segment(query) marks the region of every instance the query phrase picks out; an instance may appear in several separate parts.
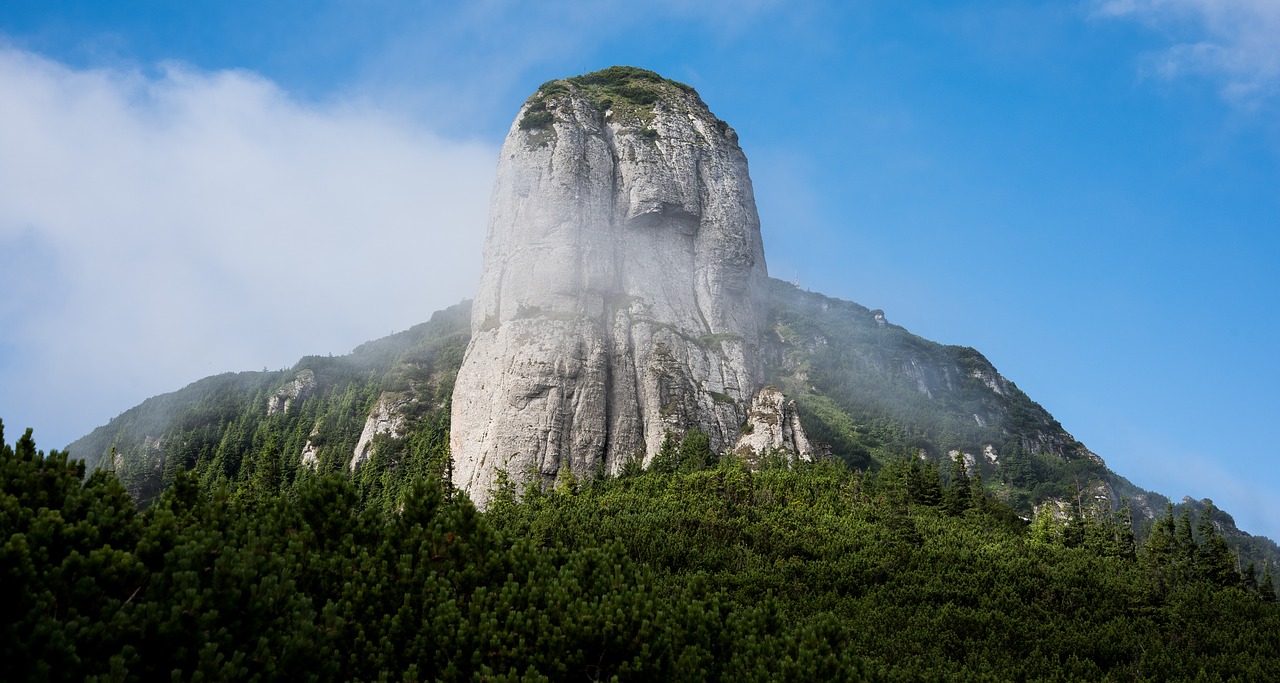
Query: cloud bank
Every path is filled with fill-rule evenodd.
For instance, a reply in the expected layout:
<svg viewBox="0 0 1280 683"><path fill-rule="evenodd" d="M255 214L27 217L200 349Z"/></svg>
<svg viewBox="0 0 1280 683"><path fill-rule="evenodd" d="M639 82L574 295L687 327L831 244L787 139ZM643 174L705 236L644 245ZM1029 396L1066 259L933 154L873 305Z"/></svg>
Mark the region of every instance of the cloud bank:
<svg viewBox="0 0 1280 683"><path fill-rule="evenodd" d="M179 65L162 65L155 74L116 69L76 70L23 51L0 50L0 250L4 259L0 288L0 412L12 432L31 425L42 447L59 447L148 396L176 389L203 376L224 371L287 367L305 353L345 353L358 343L422 322L431 312L471 295L479 277L482 241L496 147L442 139L401 118L347 101L318 104L295 101L267 80L247 72L203 72ZM30 420L58 414L54 425Z"/></svg>
<svg viewBox="0 0 1280 683"><path fill-rule="evenodd" d="M1108 0L1097 5L1100 16L1130 18L1167 33L1174 44L1166 50L1149 56L1149 69L1165 79L1191 75L1209 76L1220 81L1223 97L1237 104L1253 106L1280 96L1280 3L1275 0Z"/></svg>

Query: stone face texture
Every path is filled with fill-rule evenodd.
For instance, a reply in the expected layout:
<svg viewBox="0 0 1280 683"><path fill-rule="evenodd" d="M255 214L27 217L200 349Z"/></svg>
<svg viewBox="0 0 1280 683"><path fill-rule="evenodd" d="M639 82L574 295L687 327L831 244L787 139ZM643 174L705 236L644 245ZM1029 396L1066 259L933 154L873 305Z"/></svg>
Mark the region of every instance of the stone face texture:
<svg viewBox="0 0 1280 683"><path fill-rule="evenodd" d="M353 472L371 455L374 438L380 434L387 434L394 438L403 436L406 431L406 420L403 410L412 400L403 394L392 392L384 392L371 410L348 465L348 469Z"/></svg>
<svg viewBox="0 0 1280 683"><path fill-rule="evenodd" d="M783 453L788 459L813 460L814 450L800 422L798 410L795 401L788 400L779 389L767 385L753 396L745 427L733 451L755 466L762 456L770 452Z"/></svg>
<svg viewBox="0 0 1280 683"><path fill-rule="evenodd" d="M747 163L732 130L716 119L693 92L663 83L649 122L602 110L578 90L546 100L555 120L546 127L523 129L517 116L502 148L492 198L481 283L473 305L472 336L453 394L451 441L456 484L483 506L499 467L520 482L536 476L549 483L563 467L582 477L618 469L633 453L655 454L666 430L703 429L717 450L734 446L750 399L764 377L759 351L766 267Z"/></svg>
<svg viewBox="0 0 1280 683"><path fill-rule="evenodd" d="M280 412L287 413L293 404L304 397L318 385L313 371L309 369L304 369L296 375L294 380L279 388L269 399L267 409L268 416Z"/></svg>

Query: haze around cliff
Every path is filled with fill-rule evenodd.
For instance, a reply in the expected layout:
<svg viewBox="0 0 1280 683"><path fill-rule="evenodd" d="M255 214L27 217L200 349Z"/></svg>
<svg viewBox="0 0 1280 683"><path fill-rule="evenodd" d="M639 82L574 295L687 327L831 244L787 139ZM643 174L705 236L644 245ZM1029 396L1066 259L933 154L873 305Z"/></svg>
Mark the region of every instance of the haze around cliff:
<svg viewBox="0 0 1280 683"><path fill-rule="evenodd" d="M1270 446L1280 359L1270 349L1279 331L1276 218L1280 213L1280 93L1273 3L1257 0L1135 0L1009 6L987 1L929 8L889 2L851 3L576 3L280 3L266 9L236 2L139 7L135 4L16 0L0 14L0 42L75 72L121 71L154 78L174 59L203 75L231 71L270 83L303 110L329 110L333 102L360 103L425 135L489 146L486 163L476 169L476 222L481 226L497 147L521 99L549 77L635 63L695 86L716 112L742 132L754 177L771 273L816 291L885 309L890 320L926 337L978 348L1118 470L1151 489L1212 499L1235 514L1243 527L1277 536L1279 463ZM133 387L153 363L140 352L111 357L128 329L47 331L88 338L49 362L37 361L43 344L18 344L11 332L29 320L10 313L80 296L85 288L54 294L61 243L28 243L4 267L24 276L5 280L0 355L4 416L12 431L29 424L44 446L69 441L153 392L105 393L88 380ZM230 361L226 369L274 367L319 351L305 325L287 331L297 352L280 352L227 338L227 345L253 346L253 362ZM269 327L246 312L265 308L249 301L215 310L238 315L220 322L244 340ZM130 291L130 304L150 311L127 318L160 321L172 309L164 296ZM42 383L72 365L88 368L74 353L94 356L93 373L46 394ZM178 382L148 385L164 391L214 370L199 356L188 359ZM184 326L154 324L144 329L178 343L188 332ZM431 245L438 269L469 258ZM403 325L377 323L350 344Z"/></svg>
<svg viewBox="0 0 1280 683"><path fill-rule="evenodd" d="M114 409L214 373L291 365L300 355L346 352L369 337L406 328L470 294L478 276L485 203L494 150L490 145L444 140L393 116L349 101L315 105L297 101L268 81L247 72L206 72L173 64L154 74L112 69L76 70L19 51L0 51L0 92L19 93L0 108L0 236L7 292L0 302L5 383L25 387L23 393L0 395L0 412L10 424L39 425L57 444L110 417Z"/></svg>

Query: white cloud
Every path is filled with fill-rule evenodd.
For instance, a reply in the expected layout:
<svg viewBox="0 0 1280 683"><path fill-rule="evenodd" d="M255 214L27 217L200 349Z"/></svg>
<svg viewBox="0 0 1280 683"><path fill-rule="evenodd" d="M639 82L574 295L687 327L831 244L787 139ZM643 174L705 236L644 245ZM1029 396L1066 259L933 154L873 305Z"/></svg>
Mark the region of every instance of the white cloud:
<svg viewBox="0 0 1280 683"><path fill-rule="evenodd" d="M471 295L476 283L496 147L441 139L403 119L350 102L315 105L296 101L268 81L246 72L205 72L167 64L154 76L122 70L75 70L28 53L0 48L0 214L0 243L7 266L0 270L0 415L11 427L34 426L42 447L58 447L142 399L216 372L286 366L307 353L344 353L360 342L421 322L436 310Z"/></svg>
<svg viewBox="0 0 1280 683"><path fill-rule="evenodd" d="M1166 32L1174 44L1166 50L1149 56L1149 69L1161 77L1174 78L1189 75L1205 75L1221 80L1223 97L1237 104L1253 106L1280 94L1280 3L1275 0L1108 0L1097 5L1097 14L1108 17L1128 17Z"/></svg>

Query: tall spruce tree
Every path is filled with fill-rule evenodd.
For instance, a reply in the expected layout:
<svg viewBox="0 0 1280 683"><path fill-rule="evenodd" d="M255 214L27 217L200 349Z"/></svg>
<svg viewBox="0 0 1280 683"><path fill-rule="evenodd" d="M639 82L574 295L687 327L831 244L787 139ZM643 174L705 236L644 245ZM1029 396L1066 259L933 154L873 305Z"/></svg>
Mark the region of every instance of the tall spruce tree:
<svg viewBox="0 0 1280 683"><path fill-rule="evenodd" d="M944 493L937 464L931 457L921 469L920 490L918 500L922 505L935 506L941 504Z"/></svg>
<svg viewBox="0 0 1280 683"><path fill-rule="evenodd" d="M943 507L950 515L959 515L972 506L973 498L970 481L963 453L958 451L952 460L951 477L943 498Z"/></svg>
<svg viewBox="0 0 1280 683"><path fill-rule="evenodd" d="M1196 575L1200 578L1216 585L1225 586L1240 585L1240 576L1235 567L1235 558L1230 548L1217 529L1213 519L1216 509L1211 501L1206 501L1206 508L1197 526L1199 539L1196 555Z"/></svg>
<svg viewBox="0 0 1280 683"><path fill-rule="evenodd" d="M1277 593L1273 574L1271 568L1270 563L1266 563L1259 584L1259 594L1265 602L1276 602L1277 598Z"/></svg>

